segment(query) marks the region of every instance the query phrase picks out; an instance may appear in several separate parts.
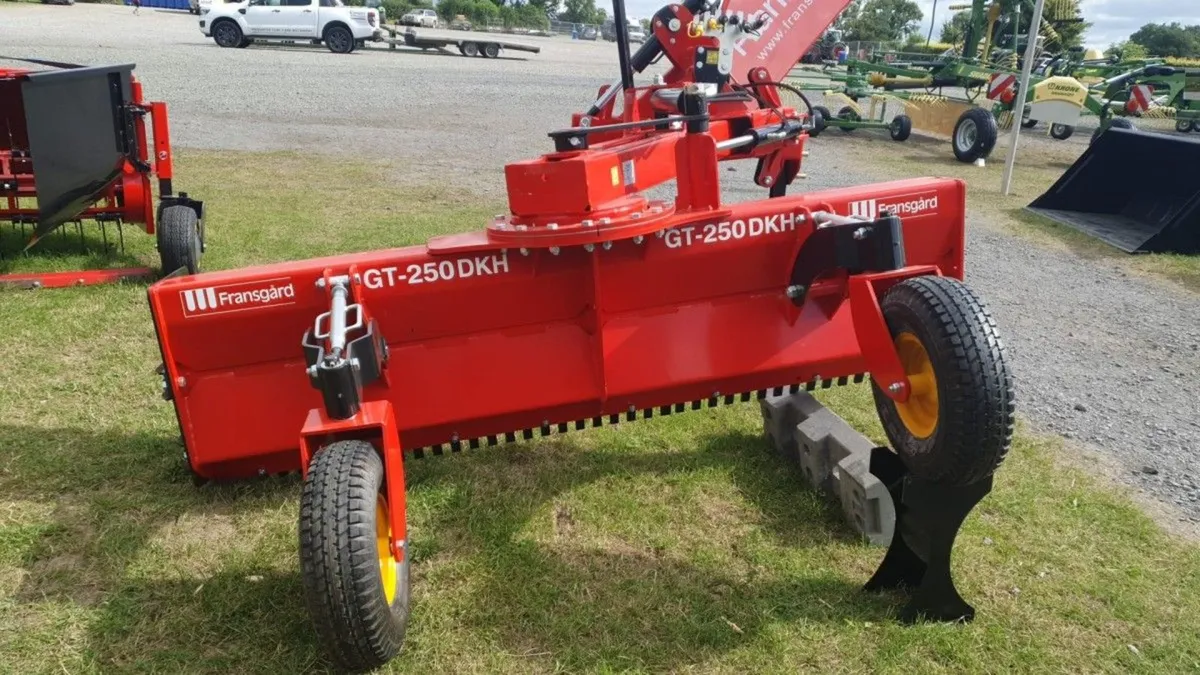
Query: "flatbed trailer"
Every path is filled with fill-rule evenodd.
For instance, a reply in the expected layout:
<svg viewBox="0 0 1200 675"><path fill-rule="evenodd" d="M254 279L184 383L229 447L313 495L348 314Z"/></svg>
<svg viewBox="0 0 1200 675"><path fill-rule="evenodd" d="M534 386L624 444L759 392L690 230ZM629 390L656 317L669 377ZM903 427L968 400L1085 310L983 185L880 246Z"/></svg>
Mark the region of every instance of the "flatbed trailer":
<svg viewBox="0 0 1200 675"><path fill-rule="evenodd" d="M493 35L482 34L477 37L433 37L419 35L412 27L402 31L399 27L385 25L383 29L391 36L381 39L392 49L399 47L410 47L425 50L434 49L451 54L449 47L455 47L462 56L479 56L487 58L498 58L502 50L508 50L539 53L541 47L497 39Z"/></svg>

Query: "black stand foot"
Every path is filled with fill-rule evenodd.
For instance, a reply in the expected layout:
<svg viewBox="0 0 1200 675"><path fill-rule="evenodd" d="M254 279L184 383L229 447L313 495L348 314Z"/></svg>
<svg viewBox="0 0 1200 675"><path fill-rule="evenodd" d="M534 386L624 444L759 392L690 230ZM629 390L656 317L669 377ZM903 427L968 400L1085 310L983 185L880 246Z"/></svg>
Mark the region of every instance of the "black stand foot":
<svg viewBox="0 0 1200 675"><path fill-rule="evenodd" d="M954 486L920 480L911 476L899 457L887 448L874 448L869 470L887 486L896 508L896 525L890 546L880 566L864 587L866 591L904 589L910 592L909 601L899 614L903 622L910 623L923 619L938 621L972 621L976 611L957 592L951 576L951 553L956 536L967 515L992 489L992 477L967 486Z"/></svg>

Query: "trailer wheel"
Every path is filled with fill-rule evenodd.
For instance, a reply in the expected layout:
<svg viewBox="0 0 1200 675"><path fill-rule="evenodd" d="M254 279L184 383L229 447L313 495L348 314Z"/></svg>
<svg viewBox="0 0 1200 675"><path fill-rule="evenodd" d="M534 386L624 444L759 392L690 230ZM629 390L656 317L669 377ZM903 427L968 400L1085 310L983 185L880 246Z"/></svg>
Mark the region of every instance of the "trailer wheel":
<svg viewBox="0 0 1200 675"><path fill-rule="evenodd" d="M1113 117L1108 124L1108 128L1134 129L1134 125L1128 119L1121 117ZM1094 142L1104 131L1106 128L1103 124L1094 131L1091 138L1091 142Z"/></svg>
<svg viewBox="0 0 1200 675"><path fill-rule="evenodd" d="M955 126L952 143L955 156L961 162L970 163L982 158L989 156L994 147L998 137L998 130L995 118L989 111L979 108L970 108L960 116Z"/></svg>
<svg viewBox="0 0 1200 675"><path fill-rule="evenodd" d="M199 273L199 262L201 255L201 245L199 221L196 211L185 205L175 204L162 209L158 230L158 247L163 275L168 275L183 267L189 275Z"/></svg>
<svg viewBox="0 0 1200 675"><path fill-rule="evenodd" d="M906 141L911 136L912 126L912 119L906 115L897 115L892 121L889 126L889 132L892 139L898 142Z"/></svg>
<svg viewBox="0 0 1200 675"><path fill-rule="evenodd" d="M874 401L887 437L916 478L965 486L990 476L1007 455L1014 427L1014 391L1005 353L992 317L966 285L949 277L921 276L905 280L890 289L882 298L881 309L912 388L909 398L901 404L892 400L873 382Z"/></svg>
<svg viewBox="0 0 1200 675"><path fill-rule="evenodd" d="M459 50L464 56L473 57L478 55L479 51L479 47L477 43L468 41L460 44Z"/></svg>
<svg viewBox="0 0 1200 675"><path fill-rule="evenodd" d="M217 21L212 27L212 35L215 43L219 46L225 48L235 48L243 46L244 36L240 28L234 21L227 19L223 19Z"/></svg>
<svg viewBox="0 0 1200 675"><path fill-rule="evenodd" d="M337 441L317 451L302 487L299 524L299 549L306 603L325 652L343 669L362 673L379 667L399 654L403 646L409 614L409 560L397 565L389 550L390 527L384 483L383 462L374 447L364 440Z"/></svg>
<svg viewBox="0 0 1200 675"><path fill-rule="evenodd" d="M329 50L334 53L348 54L354 50L355 45L355 41L353 36L349 29L341 25L335 25L328 28L325 33L324 38L325 43Z"/></svg>
<svg viewBox="0 0 1200 675"><path fill-rule="evenodd" d="M1049 133L1051 137L1057 140L1066 140L1072 136L1075 130L1074 126L1062 124L1052 124L1049 130Z"/></svg>
<svg viewBox="0 0 1200 675"><path fill-rule="evenodd" d="M1192 121L1179 119L1175 122L1175 130L1180 133L1186 133L1195 129L1196 129L1196 123Z"/></svg>
<svg viewBox="0 0 1200 675"><path fill-rule="evenodd" d="M813 106L813 118L814 128L808 134L814 138L818 136L828 128L829 122L833 117L831 111L825 106Z"/></svg>
<svg viewBox="0 0 1200 675"><path fill-rule="evenodd" d="M852 122L856 122L860 120L860 117L857 111L851 106L846 106L839 110L837 117L838 119ZM843 132L848 133L852 132L856 128L852 126L843 124L838 126Z"/></svg>
<svg viewBox="0 0 1200 675"><path fill-rule="evenodd" d="M500 52L500 48L498 44L494 43L487 43L482 46L482 54L487 58L497 58Z"/></svg>

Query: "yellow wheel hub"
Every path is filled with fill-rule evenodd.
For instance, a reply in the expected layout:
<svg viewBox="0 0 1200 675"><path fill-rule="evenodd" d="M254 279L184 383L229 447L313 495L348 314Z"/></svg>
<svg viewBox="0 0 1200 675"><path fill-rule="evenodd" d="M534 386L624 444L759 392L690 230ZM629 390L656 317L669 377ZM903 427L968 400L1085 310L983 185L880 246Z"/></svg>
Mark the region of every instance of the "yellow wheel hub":
<svg viewBox="0 0 1200 675"><path fill-rule="evenodd" d="M930 437L936 428L939 414L939 407L937 383L931 360L925 347L915 335L909 332L903 332L894 339L900 361L910 383L910 391L907 401L895 403L898 414L908 430L915 438L922 439Z"/></svg>
<svg viewBox="0 0 1200 675"><path fill-rule="evenodd" d="M391 530L387 502L383 495L377 497L376 514L377 551L382 582L386 600L389 605L393 602L396 594L397 580L397 566L391 551Z"/></svg>

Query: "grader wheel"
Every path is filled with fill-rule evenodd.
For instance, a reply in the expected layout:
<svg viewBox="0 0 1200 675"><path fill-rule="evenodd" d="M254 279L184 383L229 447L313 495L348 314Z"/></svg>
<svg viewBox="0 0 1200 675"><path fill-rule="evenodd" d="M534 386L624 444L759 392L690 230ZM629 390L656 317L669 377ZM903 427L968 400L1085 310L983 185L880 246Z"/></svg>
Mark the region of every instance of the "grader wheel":
<svg viewBox="0 0 1200 675"><path fill-rule="evenodd" d="M330 444L316 453L302 489L299 530L301 565L306 602L325 652L344 670L363 672L379 668L402 650L409 614L409 558L398 564L390 553L391 526L388 520L388 506L385 495L383 462L374 447L365 441L341 441Z"/></svg>
<svg viewBox="0 0 1200 675"><path fill-rule="evenodd" d="M969 485L990 476L1004 459L1013 432L1014 418L1013 383L994 322L979 300L963 283L947 277L923 276L909 279L891 288L884 296L880 305L911 387L907 401L895 402L873 384L874 401L887 437L916 478L953 485Z"/></svg>

